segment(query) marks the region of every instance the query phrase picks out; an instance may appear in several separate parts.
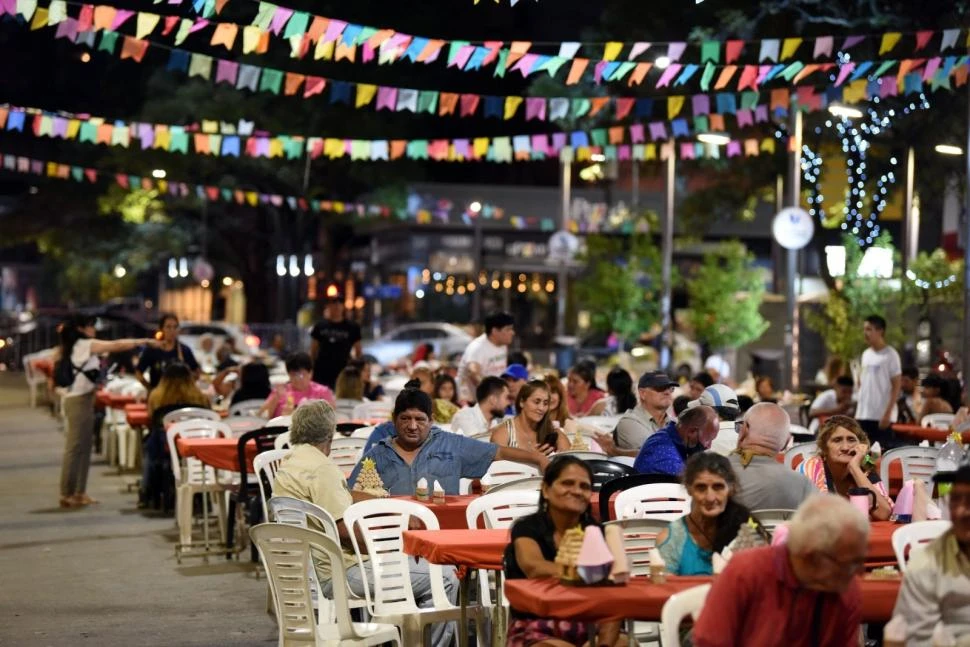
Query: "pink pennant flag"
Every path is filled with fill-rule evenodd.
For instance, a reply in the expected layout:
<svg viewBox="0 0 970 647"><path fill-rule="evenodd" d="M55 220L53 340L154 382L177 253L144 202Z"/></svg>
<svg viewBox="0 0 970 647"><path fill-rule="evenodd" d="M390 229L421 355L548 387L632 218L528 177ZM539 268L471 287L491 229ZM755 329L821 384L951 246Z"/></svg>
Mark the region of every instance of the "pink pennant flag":
<svg viewBox="0 0 970 647"><path fill-rule="evenodd" d="M448 63L447 67L456 67L459 69L463 69L471 56L475 50L475 46L468 45L460 47L454 59Z"/></svg>
<svg viewBox="0 0 970 647"><path fill-rule="evenodd" d="M758 76L757 77L756 86L760 86L764 82L767 75L773 68L773 66L768 65L759 66Z"/></svg>
<svg viewBox="0 0 970 647"><path fill-rule="evenodd" d="M898 84L897 79L893 76L887 76L880 79L880 97L883 98L890 96L898 96Z"/></svg>
<svg viewBox="0 0 970 647"><path fill-rule="evenodd" d="M940 66L941 61L941 57L936 57L929 60L926 65L923 76L924 81L928 82L934 77Z"/></svg>
<svg viewBox="0 0 970 647"><path fill-rule="evenodd" d="M831 57L834 43L833 37L829 36L823 36L816 38L816 39L812 58L817 59L821 56Z"/></svg>
<svg viewBox="0 0 970 647"><path fill-rule="evenodd" d="M55 33L55 38L67 38L72 41L76 38L77 32L77 20L70 18L66 18L63 22L58 23L56 32Z"/></svg>
<svg viewBox="0 0 970 647"><path fill-rule="evenodd" d="M649 125L650 138L655 141L660 140L665 140L668 138L666 126L664 122L651 122Z"/></svg>
<svg viewBox="0 0 970 647"><path fill-rule="evenodd" d="M130 18L134 15L134 11L123 9L118 9L112 22L111 29L112 31L116 31Z"/></svg>
<svg viewBox="0 0 970 647"><path fill-rule="evenodd" d="M164 25L162 33L163 36L168 36L172 31L179 21L179 16L164 16Z"/></svg>
<svg viewBox="0 0 970 647"><path fill-rule="evenodd" d="M733 140L728 143L727 150L727 155L730 159L730 157L736 157L741 155L741 142Z"/></svg>
<svg viewBox="0 0 970 647"><path fill-rule="evenodd" d="M594 80L596 84L600 84L602 81L602 73L605 68L609 63L601 59L596 65L594 69Z"/></svg>
<svg viewBox="0 0 970 647"><path fill-rule="evenodd" d="M757 90L757 80L759 72L759 67L751 65L746 65L743 70L740 78L738 82L738 89L742 90L746 88L750 88L753 90Z"/></svg>
<svg viewBox="0 0 970 647"><path fill-rule="evenodd" d="M205 28L210 24L208 20L201 18L197 18L193 23L189 30L189 33L195 33Z"/></svg>
<svg viewBox="0 0 970 647"><path fill-rule="evenodd" d="M239 64L233 61L222 59L218 59L215 83L226 82L235 87L239 66Z"/></svg>
<svg viewBox="0 0 970 647"><path fill-rule="evenodd" d="M622 145L617 148L618 154L618 159L621 161L626 161L630 160L631 156L631 147L628 145Z"/></svg>
<svg viewBox="0 0 970 647"><path fill-rule="evenodd" d="M656 86L657 88L668 87L669 85L681 70L682 66L678 64L671 64L663 73L658 81Z"/></svg>
<svg viewBox="0 0 970 647"><path fill-rule="evenodd" d="M935 32L927 30L925 31L918 31L916 34L916 46L915 51L919 51L926 47L929 41L932 37Z"/></svg>
<svg viewBox="0 0 970 647"><path fill-rule="evenodd" d="M754 123L753 114L751 110L747 109L742 109L737 111L736 115L738 127L752 126Z"/></svg>
<svg viewBox="0 0 970 647"><path fill-rule="evenodd" d="M469 139L456 139L454 142L454 153L457 158L461 160L467 160L472 158Z"/></svg>
<svg viewBox="0 0 970 647"><path fill-rule="evenodd" d="M519 71L523 77L527 77L531 72L539 56L535 54L525 54L512 68L513 71Z"/></svg>
<svg viewBox="0 0 970 647"><path fill-rule="evenodd" d="M673 42L668 44L668 50L667 55L671 62L678 62L686 49L686 43L682 42Z"/></svg>
<svg viewBox="0 0 970 647"><path fill-rule="evenodd" d="M369 40L362 42L361 46L362 58L363 62L368 63L374 60L376 54L376 50Z"/></svg>
<svg viewBox="0 0 970 647"><path fill-rule="evenodd" d="M841 49L846 50L855 46L859 44L865 40L865 36L848 36L844 42Z"/></svg>
<svg viewBox="0 0 970 647"><path fill-rule="evenodd" d="M526 99L526 120L529 121L535 119L542 121L546 121L546 111L547 103L545 98L539 97L530 97Z"/></svg>
<svg viewBox="0 0 970 647"><path fill-rule="evenodd" d="M293 14L293 10L281 6L277 6L270 25L270 31L276 35L279 36L282 30L287 22Z"/></svg>
<svg viewBox="0 0 970 647"><path fill-rule="evenodd" d="M636 42L632 47L630 52L628 56L628 60L635 60L639 56L647 51L651 47L651 43L645 42Z"/></svg>
<svg viewBox="0 0 970 647"><path fill-rule="evenodd" d="M334 19L331 19L328 24L325 32L323 38L324 43L334 42L338 39L347 25L346 22Z"/></svg>
<svg viewBox="0 0 970 647"><path fill-rule="evenodd" d="M480 95L474 94L463 94L460 98L460 116L463 117L474 115L480 103Z"/></svg>
<svg viewBox="0 0 970 647"><path fill-rule="evenodd" d="M531 142L531 146L533 151L541 153L547 156L551 154L549 144L548 135L543 134L532 135Z"/></svg>
<svg viewBox="0 0 970 647"><path fill-rule="evenodd" d="M87 168L84 171L85 176L89 182L94 183L97 181L97 173L95 169Z"/></svg>
<svg viewBox="0 0 970 647"><path fill-rule="evenodd" d="M395 108L397 96L397 88L389 87L379 87L378 93L376 109L380 110L385 108L393 111Z"/></svg>
<svg viewBox="0 0 970 647"><path fill-rule="evenodd" d="M482 61L482 67L487 66L494 62L498 55L499 51L502 47L504 43L501 41L485 41L482 45L490 51Z"/></svg>
<svg viewBox="0 0 970 647"><path fill-rule="evenodd" d="M631 142L635 144L644 143L645 141L645 137L644 128L643 124L634 124L630 126Z"/></svg>
<svg viewBox="0 0 970 647"><path fill-rule="evenodd" d="M857 68L855 63L851 62L840 66L839 74L835 84L836 87L841 86L852 72Z"/></svg>
<svg viewBox="0 0 970 647"><path fill-rule="evenodd" d="M681 143L680 148L680 159L696 159L696 150L693 143Z"/></svg>

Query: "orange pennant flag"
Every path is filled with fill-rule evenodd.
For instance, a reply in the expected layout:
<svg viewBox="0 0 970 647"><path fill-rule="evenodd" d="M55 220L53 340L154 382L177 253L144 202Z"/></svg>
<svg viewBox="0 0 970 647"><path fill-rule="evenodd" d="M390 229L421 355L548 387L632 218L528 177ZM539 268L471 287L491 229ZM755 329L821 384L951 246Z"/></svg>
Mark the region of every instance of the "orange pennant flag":
<svg viewBox="0 0 970 647"><path fill-rule="evenodd" d="M624 140L624 126L615 126L608 129L609 140L610 144L622 144Z"/></svg>
<svg viewBox="0 0 970 647"><path fill-rule="evenodd" d="M263 54L267 52L269 47L270 37L270 32L263 32L260 37L259 41L255 50L256 53Z"/></svg>
<svg viewBox="0 0 970 647"><path fill-rule="evenodd" d="M213 33L210 44L211 46L221 45L225 46L227 50L231 50L238 33L238 25L231 23L219 23Z"/></svg>
<svg viewBox="0 0 970 647"><path fill-rule="evenodd" d="M221 13L228 0L216 0L215 8L215 12L218 14L222 14Z"/></svg>
<svg viewBox="0 0 970 647"><path fill-rule="evenodd" d="M117 9L110 6L100 5L94 8L93 23L95 30L110 30L116 15Z"/></svg>
<svg viewBox="0 0 970 647"><path fill-rule="evenodd" d="M113 126L110 124L102 124L97 127L95 144L110 144L113 133Z"/></svg>
<svg viewBox="0 0 970 647"><path fill-rule="evenodd" d="M390 155L392 160L396 160L402 158L406 151L406 147L407 143L406 140L391 140L390 145Z"/></svg>
<svg viewBox="0 0 970 647"><path fill-rule="evenodd" d="M444 40L430 40L428 43L416 59L416 62L425 63L431 57L441 50L446 43Z"/></svg>
<svg viewBox="0 0 970 647"><path fill-rule="evenodd" d="M342 42L337 44L336 49L335 60L340 61L345 59L355 63L356 51L356 45L347 45Z"/></svg>
<svg viewBox="0 0 970 647"><path fill-rule="evenodd" d="M715 85L715 90L720 90L726 87L737 70L737 66L733 65L727 65L722 71Z"/></svg>
<svg viewBox="0 0 970 647"><path fill-rule="evenodd" d="M210 153L209 136L203 133L195 133L194 138L195 152L201 154L206 154Z"/></svg>
<svg viewBox="0 0 970 647"><path fill-rule="evenodd" d="M806 77L818 70L826 67L830 67L830 65L807 64L795 77L793 83L797 83Z"/></svg>
<svg viewBox="0 0 970 647"><path fill-rule="evenodd" d="M718 132L723 132L726 130L725 127L724 116L720 114L716 113L709 114L709 124L711 131Z"/></svg>
<svg viewBox="0 0 970 647"><path fill-rule="evenodd" d="M439 116L449 115L454 114L459 98L459 94L455 93L449 93L441 92L439 96Z"/></svg>
<svg viewBox="0 0 970 647"><path fill-rule="evenodd" d="M125 35L120 56L121 59L131 58L138 62L141 62L149 46L149 42L144 40L139 40Z"/></svg>
<svg viewBox="0 0 970 647"><path fill-rule="evenodd" d="M648 62L640 62L636 67L630 76L628 84L631 88L634 85L640 86L651 68L652 64Z"/></svg>
<svg viewBox="0 0 970 647"><path fill-rule="evenodd" d="M290 96L295 95L298 91L301 85L305 79L304 75L295 73L287 72L285 78L285 87L284 91L285 95Z"/></svg>
<svg viewBox="0 0 970 647"><path fill-rule="evenodd" d="M574 85L578 83L582 76L582 75L589 63L589 59L583 58L574 59L568 76L566 82L567 85Z"/></svg>
<svg viewBox="0 0 970 647"><path fill-rule="evenodd" d="M368 40L368 44L374 49L378 48L385 42L393 36L395 32L389 29L378 30L378 32Z"/></svg>
<svg viewBox="0 0 970 647"><path fill-rule="evenodd" d="M508 69L525 54L528 52L531 47L532 43L528 41L513 41L511 44L508 56L507 55L506 65Z"/></svg>
<svg viewBox="0 0 970 647"><path fill-rule="evenodd" d="M606 106L610 99L610 97L597 97L590 100L591 106L588 116L593 117Z"/></svg>
<svg viewBox="0 0 970 647"><path fill-rule="evenodd" d="M315 16L307 32L307 36L315 43L322 37L325 32L329 22L326 18L319 16Z"/></svg>

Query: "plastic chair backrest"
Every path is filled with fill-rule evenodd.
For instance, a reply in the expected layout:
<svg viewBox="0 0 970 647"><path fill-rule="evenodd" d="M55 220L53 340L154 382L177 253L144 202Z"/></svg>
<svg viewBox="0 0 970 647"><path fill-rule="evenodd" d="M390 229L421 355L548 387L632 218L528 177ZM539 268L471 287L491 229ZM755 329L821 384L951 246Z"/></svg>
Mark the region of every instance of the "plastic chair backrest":
<svg viewBox="0 0 970 647"><path fill-rule="evenodd" d="M248 498L250 485L248 474L250 466L246 447L251 440L255 445L257 455L267 451L274 450L276 438L281 434L288 431L288 428L280 426L273 426L268 423L266 427L247 432L237 438L237 470L241 476L241 481L238 493L241 505L245 504ZM258 475L254 460L252 471ZM265 501L263 507L265 513Z"/></svg>
<svg viewBox="0 0 970 647"><path fill-rule="evenodd" d="M955 415L948 413L935 413L925 415L921 420L921 426L925 428L929 428L947 430L952 424Z"/></svg>
<svg viewBox="0 0 970 647"><path fill-rule="evenodd" d="M539 497L537 491L517 490L505 490L497 492L490 492L471 501L466 509L466 522L469 529L478 528L479 517L483 517L485 528L494 529L503 529L510 528L516 519L537 511Z"/></svg>
<svg viewBox="0 0 970 647"><path fill-rule="evenodd" d="M255 416L236 415L227 417L224 422L232 429L233 437L237 437L244 433L265 427L267 423L266 419Z"/></svg>
<svg viewBox="0 0 970 647"><path fill-rule="evenodd" d="M182 462L178 458L176 438L208 438L231 437L231 429L224 423L215 421L198 419L192 419L172 424L165 431L171 465L176 484L188 483L201 484L203 480L203 473L206 484L216 484L215 470L211 467L204 465L199 459L192 457L184 458L184 473Z"/></svg>
<svg viewBox="0 0 970 647"><path fill-rule="evenodd" d="M266 425L268 427L284 427L288 429L291 425L292 421L292 417L289 415L283 415L272 418L268 421Z"/></svg>
<svg viewBox="0 0 970 647"><path fill-rule="evenodd" d="M221 421L221 416L216 412L209 409L198 407L183 407L167 413L163 418L162 422L166 427L172 424L183 421L200 419L204 420Z"/></svg>
<svg viewBox="0 0 970 647"><path fill-rule="evenodd" d="M345 510L343 519L359 559L362 554L370 555L373 583L364 582L365 593L372 615L384 615L416 612L418 608L414 599L410 577L409 557L403 552L403 532L409 528L409 521L413 517L421 521L427 530L436 530L440 528L437 518L429 509L419 503L400 499L372 499L356 503ZM446 609L452 606L445 592L440 565L429 564L433 606L437 609ZM360 550L359 536L364 540L366 550Z"/></svg>
<svg viewBox="0 0 970 647"><path fill-rule="evenodd" d="M365 440L369 438L375 427L373 426L367 426L363 427L360 427L356 429L351 433L350 438L361 438Z"/></svg>
<svg viewBox="0 0 970 647"><path fill-rule="evenodd" d="M250 536L258 548L263 565L268 575L271 591L274 597L279 629L279 644L294 644L298 642L311 642L317 645L317 628L314 614L309 574L314 554L326 559L331 563L335 620L339 633L338 640L357 640L361 638L354 628L349 609L346 578L340 544L321 532L284 524L260 524L250 529Z"/></svg>
<svg viewBox="0 0 970 647"><path fill-rule="evenodd" d="M497 460L491 464L486 474L481 478L481 482L484 489L488 490L495 485L526 477L539 476L538 470L534 466L509 461Z"/></svg>
<svg viewBox="0 0 970 647"><path fill-rule="evenodd" d="M665 647L681 647L680 632L680 625L687 616L691 616L696 619L699 615L712 584L704 584L681 592L670 597L662 608L660 630L661 644Z"/></svg>
<svg viewBox="0 0 970 647"><path fill-rule="evenodd" d="M671 483L656 483L637 486L623 491L618 494L615 501L615 508L618 518L645 518L672 521L681 517L688 513L691 507L691 499L683 485Z"/></svg>
<svg viewBox="0 0 970 647"><path fill-rule="evenodd" d="M655 519L621 519L607 522L604 526L619 526L622 535L624 551L626 555L630 571L630 575L634 577L649 575L649 560L650 550L656 546L656 539L658 534L669 526L668 522Z"/></svg>
<svg viewBox="0 0 970 647"><path fill-rule="evenodd" d="M512 490L518 490L536 492L542 487L542 476L529 476L510 480L490 486L488 492L489 493Z"/></svg>
<svg viewBox="0 0 970 647"><path fill-rule="evenodd" d="M618 463L603 457L602 458L584 459L584 461L590 468L593 472L593 491L600 491L602 487L605 483L614 479L631 475L636 473L632 467Z"/></svg>
<svg viewBox="0 0 970 647"><path fill-rule="evenodd" d="M777 527L791 518L796 511L792 509L762 509L753 511L750 513L769 533L773 533Z"/></svg>
<svg viewBox="0 0 970 647"><path fill-rule="evenodd" d="M346 477L351 473L361 457L363 449L366 444L366 439L349 437L351 438L334 437L331 446L331 451L329 457L344 473Z"/></svg>
<svg viewBox="0 0 970 647"><path fill-rule="evenodd" d="M806 460L816 453L817 449L816 443L812 442L807 442L794 445L784 453L784 465L790 469L796 469L800 463ZM801 459L796 461L797 457Z"/></svg>
<svg viewBox="0 0 970 647"><path fill-rule="evenodd" d="M394 403L390 401L382 401L372 402L368 401L355 406L351 417L354 419L368 419L377 418L389 420L393 411Z"/></svg>
<svg viewBox="0 0 970 647"><path fill-rule="evenodd" d="M618 478L608 481L602 485L599 495L600 518L603 522L615 518L610 501L614 494L642 485L657 483L679 483L680 479L676 476L656 474L631 474L633 475Z"/></svg>
<svg viewBox="0 0 970 647"><path fill-rule="evenodd" d="M283 458L289 454L291 450L279 450L274 449L258 453L253 460L253 466L258 478L257 479L265 520L271 520L267 502L272 493L275 477Z"/></svg>
<svg viewBox="0 0 970 647"><path fill-rule="evenodd" d="M931 491L933 486L932 477L935 473L936 469L935 461L939 452L939 448L929 447L908 446L891 449L883 454L880 461L880 477L884 486L888 489L890 473L889 467L891 463L897 460L901 461L902 465L903 484L912 479L921 479Z"/></svg>
<svg viewBox="0 0 970 647"><path fill-rule="evenodd" d="M892 534L891 541L900 572L905 573L912 550L934 540L948 530L951 526L951 522L946 520L932 520L915 522L898 527Z"/></svg>
<svg viewBox="0 0 970 647"><path fill-rule="evenodd" d="M566 450L568 451L557 452L557 455L566 455L575 457L586 462L597 460L608 460L608 455L602 452L591 451L587 450Z"/></svg>
<svg viewBox="0 0 970 647"><path fill-rule="evenodd" d="M281 449L290 449L290 443L289 441L290 437L290 433L291 432L287 431L280 434L275 438L274 443L274 449L280 450Z"/></svg>
<svg viewBox="0 0 970 647"><path fill-rule="evenodd" d="M229 416L255 416L260 411L265 400L261 399L248 399L237 402L229 407Z"/></svg>

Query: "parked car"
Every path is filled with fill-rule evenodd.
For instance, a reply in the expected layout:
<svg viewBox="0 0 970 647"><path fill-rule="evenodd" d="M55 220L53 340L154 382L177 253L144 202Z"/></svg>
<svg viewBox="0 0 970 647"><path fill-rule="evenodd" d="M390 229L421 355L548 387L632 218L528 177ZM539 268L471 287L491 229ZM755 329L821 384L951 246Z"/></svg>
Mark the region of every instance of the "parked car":
<svg viewBox="0 0 970 647"><path fill-rule="evenodd" d="M362 345L364 354L372 355L384 366L394 363L412 354L419 344L431 343L438 359L444 361L455 355L460 355L474 338L460 328L452 324L431 322L402 325L374 340L364 341Z"/></svg>
<svg viewBox="0 0 970 647"><path fill-rule="evenodd" d="M699 345L681 333L674 332L674 346L670 372L689 376L701 371L703 367L701 349ZM606 333L594 332L581 339L575 354L577 360L586 357L596 358L597 362L610 362L619 352L619 344ZM652 339L645 336L639 340L629 340L624 343L624 349L630 356L634 367L642 372L659 368L659 355Z"/></svg>
<svg viewBox="0 0 970 647"><path fill-rule="evenodd" d="M186 321L180 323L179 340L188 346L196 355L199 348L199 338L204 334L208 333L214 337L216 350L228 338L232 339L238 355L254 355L259 351L260 339L256 336L251 334L247 327L243 324L233 324L222 322L210 322L206 323Z"/></svg>

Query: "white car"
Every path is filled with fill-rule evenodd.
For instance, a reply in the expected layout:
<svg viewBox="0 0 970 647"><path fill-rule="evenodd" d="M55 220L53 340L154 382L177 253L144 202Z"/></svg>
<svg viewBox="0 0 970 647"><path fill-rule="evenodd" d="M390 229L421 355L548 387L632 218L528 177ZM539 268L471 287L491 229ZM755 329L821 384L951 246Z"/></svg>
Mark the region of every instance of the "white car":
<svg viewBox="0 0 970 647"><path fill-rule="evenodd" d="M179 340L186 345L198 356L199 352L199 340L202 335L207 333L213 336L215 342L213 352L217 350L228 337L233 340L237 355L255 355L259 350L260 342L259 338L251 334L245 325L233 324L222 322L210 322L206 323L186 321L180 323Z"/></svg>
<svg viewBox="0 0 970 647"><path fill-rule="evenodd" d="M374 340L362 342L363 354L374 356L382 366L392 364L411 355L419 344L429 343L433 346L437 359L443 362L453 355L462 353L474 337L452 323L418 323L402 325Z"/></svg>

